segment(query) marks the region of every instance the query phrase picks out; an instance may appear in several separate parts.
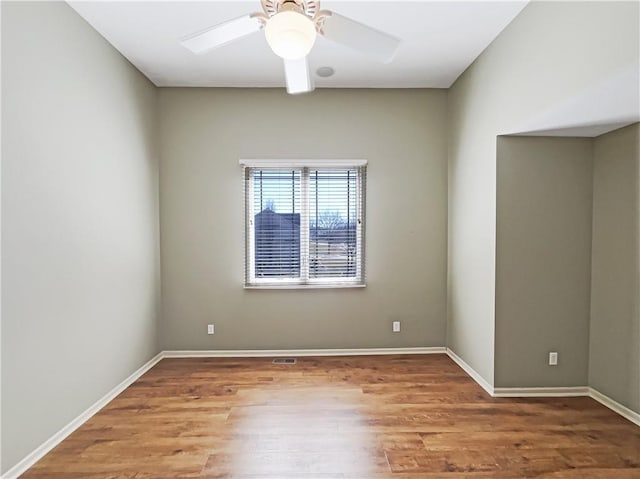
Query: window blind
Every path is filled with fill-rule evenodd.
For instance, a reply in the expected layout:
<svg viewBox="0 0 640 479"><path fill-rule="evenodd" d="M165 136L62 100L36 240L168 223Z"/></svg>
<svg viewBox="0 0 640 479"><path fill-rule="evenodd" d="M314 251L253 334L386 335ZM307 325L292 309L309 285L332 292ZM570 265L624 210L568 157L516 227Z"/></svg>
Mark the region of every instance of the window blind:
<svg viewBox="0 0 640 479"><path fill-rule="evenodd" d="M364 285L364 229L366 165L349 166L345 165L327 167L294 165L288 168L278 163L278 166L244 166L245 212L245 285L249 287L305 285L314 286L355 286Z"/></svg>

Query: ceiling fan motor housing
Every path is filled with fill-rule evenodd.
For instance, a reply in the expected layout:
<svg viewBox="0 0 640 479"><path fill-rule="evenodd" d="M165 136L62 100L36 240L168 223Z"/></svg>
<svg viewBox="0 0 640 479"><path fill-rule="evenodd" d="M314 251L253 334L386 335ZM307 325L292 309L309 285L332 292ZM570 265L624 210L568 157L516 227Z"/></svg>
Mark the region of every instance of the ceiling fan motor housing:
<svg viewBox="0 0 640 479"><path fill-rule="evenodd" d="M264 11L269 18L282 11L294 11L298 13L301 13L311 18L313 18L319 10L319 0L261 0L262 6Z"/></svg>
<svg viewBox="0 0 640 479"><path fill-rule="evenodd" d="M263 12L256 12L232 19L186 37L182 41L183 46L198 54L203 54L213 49L257 32L263 29L266 40L273 52L284 60L285 76L288 93L295 94L309 92L314 89L307 56L314 45L317 35L321 35L334 42L364 54L375 60L386 63L392 60L401 42L400 39L329 10L320 10L320 0L261 0ZM325 77L330 76L328 71Z"/></svg>

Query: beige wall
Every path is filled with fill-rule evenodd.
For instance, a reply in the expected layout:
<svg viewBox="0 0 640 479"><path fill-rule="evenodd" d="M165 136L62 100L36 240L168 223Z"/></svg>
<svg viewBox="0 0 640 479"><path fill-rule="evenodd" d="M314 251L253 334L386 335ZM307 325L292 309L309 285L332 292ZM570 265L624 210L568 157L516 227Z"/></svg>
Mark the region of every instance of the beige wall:
<svg viewBox="0 0 640 479"><path fill-rule="evenodd" d="M596 138L594 142L594 173L593 240L589 380L590 386L635 411L640 413L640 312L639 307L640 285L639 277L640 271L640 198L639 193L640 151L640 124L636 124Z"/></svg>
<svg viewBox="0 0 640 479"><path fill-rule="evenodd" d="M492 384L494 380L496 225L496 136L508 132L533 117L569 100L576 94L617 74L620 70L637 64L640 50L637 23L640 7L639 2L550 2L534 1L529 4L456 82L449 91L449 207L448 319L447 342L450 347Z"/></svg>
<svg viewBox="0 0 640 479"><path fill-rule="evenodd" d="M321 90L305 96L287 96L283 90L203 89L160 89L159 106L161 158L161 231L163 308L162 345L164 349L242 349L442 346L445 340L446 270L446 92L441 90ZM367 287L363 289L286 291L280 290L243 290L243 198L239 158L364 158L369 160L367 194ZM402 333L392 334L390 324L396 319L402 322ZM216 335L206 335L206 323L216 323Z"/></svg>
<svg viewBox="0 0 640 479"><path fill-rule="evenodd" d="M561 204L553 219L571 217L577 232L584 230L583 205L588 204L584 163L550 164L529 162L537 147L509 163L497 163L496 138L638 60L638 2L532 2L447 92L442 90L325 90L293 98L278 90L162 89L158 91L64 3L2 3L2 466L4 472L159 351L158 340L164 349L237 349L441 346L445 342L492 384L499 385L574 385L584 374L584 333L584 277L571 268L560 271L577 302L568 310L564 302L541 306L555 291L537 277L521 277L521 283L508 285L510 258L522 265L521 243L500 217L526 231L550 224L525 221L500 195L542 203L524 208L535 213ZM243 236L242 189L237 158L368 158L367 288L358 290L248 291L242 289ZM638 126L596 139L590 382L601 391L638 411L638 279ZM543 181L557 182L578 173L577 193L586 203L570 203L567 190L543 198ZM560 366L551 372L545 365L550 338L560 338ZM543 317L550 329L529 345L530 317ZM524 316L516 306L533 280L537 295ZM162 259L163 318L158 339L159 254ZM576 319L558 334L548 318L564 314ZM158 246L158 169L155 157L160 156L161 250ZM584 268L585 232L572 264ZM393 320L403 321L401 334L390 333ZM216 336L205 335L208 322L216 323ZM512 365L515 344L526 344ZM522 182L528 173L540 175L535 183ZM623 243L611 262L607 252ZM526 263L528 273L536 272L538 264ZM559 242L554 255L570 248ZM528 245L539 249L542 236ZM153 135L157 118L161 136Z"/></svg>
<svg viewBox="0 0 640 479"><path fill-rule="evenodd" d="M117 385L157 353L158 257L158 170L153 147L155 88L112 47L64 3L2 2L2 437L2 469L6 471Z"/></svg>
<svg viewBox="0 0 640 479"><path fill-rule="evenodd" d="M496 254L495 387L528 387L583 386L587 384L590 294L592 186L592 138L499 137L497 148L497 213ZM548 366L548 354L551 350L559 353L558 366Z"/></svg>

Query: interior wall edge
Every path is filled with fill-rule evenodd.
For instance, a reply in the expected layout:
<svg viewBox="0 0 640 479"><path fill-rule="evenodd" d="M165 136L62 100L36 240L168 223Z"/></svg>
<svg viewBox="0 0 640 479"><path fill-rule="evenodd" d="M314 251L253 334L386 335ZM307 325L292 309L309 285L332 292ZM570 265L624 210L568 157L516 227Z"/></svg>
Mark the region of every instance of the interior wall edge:
<svg viewBox="0 0 640 479"><path fill-rule="evenodd" d="M0 479L16 479L25 472L87 421L132 384L159 362L164 356L163 352L160 352L144 364L138 369L84 411L22 459L10 469L0 476Z"/></svg>

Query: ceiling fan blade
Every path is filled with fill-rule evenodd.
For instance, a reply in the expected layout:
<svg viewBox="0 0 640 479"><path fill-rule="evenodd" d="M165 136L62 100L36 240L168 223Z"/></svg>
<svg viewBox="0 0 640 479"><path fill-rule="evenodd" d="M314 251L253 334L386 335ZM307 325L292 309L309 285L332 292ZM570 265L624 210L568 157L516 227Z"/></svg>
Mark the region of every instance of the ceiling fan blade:
<svg viewBox="0 0 640 479"><path fill-rule="evenodd" d="M307 60L307 56L297 60L284 60L286 82L287 86L287 92L290 94L297 94L309 92L314 90L313 82L310 74Z"/></svg>
<svg viewBox="0 0 640 479"><path fill-rule="evenodd" d="M186 37L181 41L182 45L198 55L231 42L258 31L264 27L264 21L260 14L249 14L217 25Z"/></svg>
<svg viewBox="0 0 640 479"><path fill-rule="evenodd" d="M384 63L391 62L402 40L395 37L353 20L330 11L323 11L323 20L321 32L325 37L333 41L360 52L374 59Z"/></svg>

